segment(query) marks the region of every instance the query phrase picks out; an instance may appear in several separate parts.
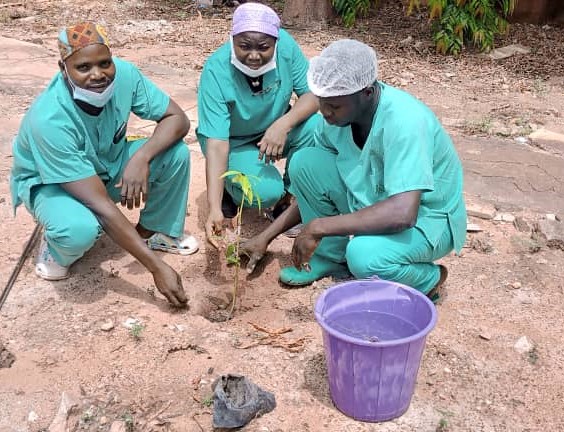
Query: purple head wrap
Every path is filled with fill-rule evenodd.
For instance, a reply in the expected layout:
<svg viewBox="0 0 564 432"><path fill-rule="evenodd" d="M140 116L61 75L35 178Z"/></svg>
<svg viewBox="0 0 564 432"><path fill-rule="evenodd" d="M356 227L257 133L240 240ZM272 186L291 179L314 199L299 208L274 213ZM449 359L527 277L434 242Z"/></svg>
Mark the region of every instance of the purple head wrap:
<svg viewBox="0 0 564 432"><path fill-rule="evenodd" d="M264 4L251 2L240 5L235 11L233 17L232 36L245 32L259 32L278 38L280 25L280 19L274 10Z"/></svg>

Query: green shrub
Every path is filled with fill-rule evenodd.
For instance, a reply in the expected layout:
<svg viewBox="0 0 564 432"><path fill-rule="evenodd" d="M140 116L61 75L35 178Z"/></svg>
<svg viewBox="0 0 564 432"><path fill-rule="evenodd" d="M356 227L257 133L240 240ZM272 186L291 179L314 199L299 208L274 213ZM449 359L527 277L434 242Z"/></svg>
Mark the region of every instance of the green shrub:
<svg viewBox="0 0 564 432"><path fill-rule="evenodd" d="M357 17L362 15L366 15L369 9L371 3L377 3L378 0L330 0L335 10L343 20L344 25L347 27L351 27L355 22Z"/></svg>
<svg viewBox="0 0 564 432"><path fill-rule="evenodd" d="M426 0L430 19L433 23L433 39L438 53L445 54L449 53L455 55L459 54L464 45L472 44L481 51L490 51L494 46L494 39L496 35L505 33L508 29L507 17L512 14L517 0ZM421 0L409 0L408 15L415 9L420 7Z"/></svg>
<svg viewBox="0 0 564 432"><path fill-rule="evenodd" d="M490 51L494 46L495 35L507 33L508 27L507 19L513 12L517 0L427 0L426 4L429 12L429 18L432 23L433 39L438 53L459 55L464 45L472 44L481 51ZM366 15L370 8L371 4L378 4L379 0L331 0L334 9L342 17L345 27L351 27L359 16ZM407 15L411 14L415 9L419 9L423 0L408 0Z"/></svg>

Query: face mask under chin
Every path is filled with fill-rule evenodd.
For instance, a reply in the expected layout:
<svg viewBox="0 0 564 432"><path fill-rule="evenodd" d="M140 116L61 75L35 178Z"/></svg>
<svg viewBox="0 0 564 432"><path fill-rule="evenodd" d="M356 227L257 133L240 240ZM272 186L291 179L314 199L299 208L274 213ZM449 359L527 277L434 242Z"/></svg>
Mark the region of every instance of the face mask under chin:
<svg viewBox="0 0 564 432"><path fill-rule="evenodd" d="M277 44L275 46L273 55L269 62L257 69L253 69L247 66L236 58L233 42L233 38L231 36L231 64L237 69L244 74L252 78L256 78L261 76L277 68L276 60L276 56Z"/></svg>
<svg viewBox="0 0 564 432"><path fill-rule="evenodd" d="M114 79L103 92L99 93L89 90L83 88L77 85L70 77L70 76L66 70L66 64L65 69L68 83L71 88L72 92L73 99L79 101L84 102L97 108L103 108L109 101L112 98L114 91L115 76Z"/></svg>

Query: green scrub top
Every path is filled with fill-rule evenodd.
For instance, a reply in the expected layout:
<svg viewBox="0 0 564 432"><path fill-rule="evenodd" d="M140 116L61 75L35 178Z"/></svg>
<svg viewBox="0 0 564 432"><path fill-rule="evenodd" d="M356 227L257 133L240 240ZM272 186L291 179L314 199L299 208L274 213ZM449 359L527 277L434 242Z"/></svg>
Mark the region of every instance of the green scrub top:
<svg viewBox="0 0 564 432"><path fill-rule="evenodd" d="M201 76L198 91L198 123L197 134L205 154L205 142L207 138L229 141L232 148L255 141L262 136L268 127L288 110L293 91L298 97L309 91L306 77L308 62L295 40L285 30L280 30L276 51L277 68L263 75L263 91L253 93L244 75L231 64L231 43L227 42L209 57L204 66Z"/></svg>
<svg viewBox="0 0 564 432"><path fill-rule="evenodd" d="M23 202L31 211L30 192L32 187L41 184L55 184L75 181L98 175L105 183L120 173L121 156L125 146L126 128L131 111L144 120L160 120L168 108L170 98L148 79L133 65L113 56L116 69L114 94L98 116L93 116L86 113L75 103L60 72L53 79L45 90L36 99L22 120L18 134L13 142L13 154L14 160L10 180L12 199L14 209Z"/></svg>
<svg viewBox="0 0 564 432"><path fill-rule="evenodd" d="M347 188L347 200L351 213L402 192L421 190L422 194L416 226L421 229L434 248L438 244L447 222L453 235L455 251L460 251L466 238L466 212L463 197L463 170L452 141L433 112L424 104L406 92L378 82L381 90L380 99L366 143L362 149L355 144L350 126L344 127L333 126L324 121L316 131L316 145L326 148L337 155L337 167L341 177Z"/></svg>

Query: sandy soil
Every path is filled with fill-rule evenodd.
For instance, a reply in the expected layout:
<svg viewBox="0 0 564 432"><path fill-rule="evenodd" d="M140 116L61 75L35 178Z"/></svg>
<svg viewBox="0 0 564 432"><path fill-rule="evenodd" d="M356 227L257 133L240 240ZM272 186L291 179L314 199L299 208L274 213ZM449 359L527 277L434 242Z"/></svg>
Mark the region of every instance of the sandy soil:
<svg viewBox="0 0 564 432"><path fill-rule="evenodd" d="M189 311L173 311L153 288L150 277L143 267L105 236L72 270L71 279L53 284L36 278L29 259L0 314L0 432L47 430L56 415L64 392L77 402L68 422L69 430L107 431L121 423L124 430L154 431L211 431L210 383L222 373L241 373L276 395L276 410L251 422L244 430L279 432L304 431L563 431L564 347L561 334L564 287L561 277L564 253L531 234L534 224L548 214L564 214L562 143L530 140L529 135L540 128L563 134L564 35L561 28L518 25L499 44L519 43L531 47L531 53L496 62L470 51L456 59L435 56L429 43L427 23L423 16L404 17L399 2L389 0L377 16L361 21L353 31L339 27L290 29L308 55L314 55L332 39L354 36L373 44L379 52L382 79L412 92L434 109L453 136L466 168L467 196L473 208L490 206L502 220L471 218L483 231L470 234L461 256L450 255L443 260L450 270L448 299L438 307L439 322L429 337L410 410L399 419L377 425L357 422L341 414L330 401L321 334L311 311L316 298L332 281L327 279L301 290L286 290L276 281L279 268L290 263L291 239L277 238L257 274L243 279L234 319L225 323L218 321L229 301L233 269L226 267L223 256L204 244L203 222L206 215L204 161L192 130L186 140L193 158L187 229L202 241L201 252L191 257L162 256L181 272L191 302ZM60 25L84 18L106 22L116 54L134 62L178 101L196 126L195 93L199 72L206 57L227 38L231 8L218 8L197 13L191 2L95 1L79 6L69 1L36 0L0 9L0 120L0 214L4 236L0 237L0 281L7 281L35 224L22 208L14 219L9 196L10 141L26 108L56 70L55 38ZM243 349L265 335L251 324L273 329L288 327L293 330L281 336L282 347L261 344ZM269 223L253 211L245 213L244 235L251 235ZM148 133L152 125L134 120L129 133ZM123 326L128 318L138 319L143 328L136 332ZM531 345L520 353L514 346L524 335ZM287 347L296 340L303 340L303 347L294 352Z"/></svg>

